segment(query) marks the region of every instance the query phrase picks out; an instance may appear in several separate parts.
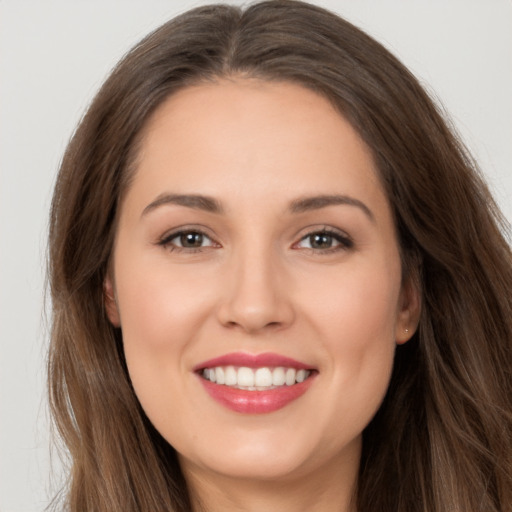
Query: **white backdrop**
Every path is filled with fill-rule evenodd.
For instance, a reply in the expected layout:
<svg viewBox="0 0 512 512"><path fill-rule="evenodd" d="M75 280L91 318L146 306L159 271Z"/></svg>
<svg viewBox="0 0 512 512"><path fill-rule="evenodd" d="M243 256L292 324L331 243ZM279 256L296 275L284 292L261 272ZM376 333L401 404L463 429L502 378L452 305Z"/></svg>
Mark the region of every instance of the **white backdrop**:
<svg viewBox="0 0 512 512"><path fill-rule="evenodd" d="M149 31L176 14L204 2L185 0L116 0L0 0L0 512L32 512L43 510L52 491L50 448L45 393L45 355L47 347L47 330L43 308L47 216L53 180L66 143L86 106L112 66L130 47ZM444 104L465 141L480 163L506 216L512 221L512 3L508 0L410 0L314 0L319 4L336 11L366 30L397 54ZM59 465L56 461L56 480L59 475Z"/></svg>

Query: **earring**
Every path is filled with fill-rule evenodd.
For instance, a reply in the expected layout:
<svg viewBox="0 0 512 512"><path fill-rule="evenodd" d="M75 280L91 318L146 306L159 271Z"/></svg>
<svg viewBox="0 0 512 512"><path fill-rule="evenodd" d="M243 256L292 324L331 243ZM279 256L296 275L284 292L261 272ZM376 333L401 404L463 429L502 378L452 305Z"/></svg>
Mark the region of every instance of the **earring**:
<svg viewBox="0 0 512 512"><path fill-rule="evenodd" d="M409 333L409 329L407 328L405 328L405 332L406 334Z"/></svg>

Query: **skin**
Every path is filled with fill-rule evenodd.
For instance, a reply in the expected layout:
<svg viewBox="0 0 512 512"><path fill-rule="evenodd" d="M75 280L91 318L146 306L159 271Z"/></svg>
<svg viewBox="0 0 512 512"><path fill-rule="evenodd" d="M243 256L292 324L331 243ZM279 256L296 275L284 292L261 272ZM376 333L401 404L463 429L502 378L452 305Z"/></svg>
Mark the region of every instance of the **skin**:
<svg viewBox="0 0 512 512"><path fill-rule="evenodd" d="M111 272L105 283L107 311L112 324L122 328L127 364L137 397L156 428L176 449L196 507L201 500L211 510L353 511L352 501L360 457L362 432L377 410L389 384L395 345L406 342L416 327L420 308L417 289L402 277L399 249L389 204L381 185L369 150L351 126L324 98L297 85L236 78L187 88L173 95L158 109L146 126L135 178L122 203ZM207 395L192 367L203 361L234 351L253 353L274 352L306 363L319 371L306 394L278 411L265 414L241 414L225 408ZM210 212L192 205L157 202L165 194L199 194L213 198L222 206L222 212ZM294 212L289 206L300 198L340 194L361 204L335 204ZM179 247L180 236L170 239L179 229L205 232L201 248ZM309 235L327 230L340 234L342 242L327 233L327 250L312 245Z"/></svg>

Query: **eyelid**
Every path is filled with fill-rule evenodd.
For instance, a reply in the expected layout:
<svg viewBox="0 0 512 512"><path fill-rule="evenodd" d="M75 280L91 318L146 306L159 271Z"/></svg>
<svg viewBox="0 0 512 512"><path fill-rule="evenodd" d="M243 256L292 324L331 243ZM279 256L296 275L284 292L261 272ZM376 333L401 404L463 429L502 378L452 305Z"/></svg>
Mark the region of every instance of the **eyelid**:
<svg viewBox="0 0 512 512"><path fill-rule="evenodd" d="M353 248L354 244L352 237L342 230L329 226L324 225L316 227L311 226L307 228L307 232L301 235L297 242L292 245L292 248L299 250L299 249L309 251L316 254L329 253L348 250ZM325 234L334 238L339 243L336 246L323 249L318 249L305 247L303 248L297 247L301 242L316 234Z"/></svg>
<svg viewBox="0 0 512 512"><path fill-rule="evenodd" d="M354 246L354 242L351 236L341 229L330 226L322 225L318 226L310 226L301 230L303 234L297 235L298 240L292 244L292 249L303 250L318 254L350 250ZM197 252L214 247L215 248L223 247L210 232L210 229L200 225L187 225L180 226L168 231L157 240L155 244L174 251ZM211 243L207 246L193 247L185 247L171 243L172 240L186 233L197 233L208 239ZM325 234L335 239L337 243L334 247L324 248L298 247L299 243L316 234Z"/></svg>
<svg viewBox="0 0 512 512"><path fill-rule="evenodd" d="M221 247L221 245L212 234L208 233L211 231L203 226L193 225L186 225L184 226L180 226L169 231L168 231L157 240L156 244L172 251L179 251L196 252L213 247ZM200 234L211 241L211 245L198 247L185 247L176 245L171 243L172 240L186 233L195 233Z"/></svg>

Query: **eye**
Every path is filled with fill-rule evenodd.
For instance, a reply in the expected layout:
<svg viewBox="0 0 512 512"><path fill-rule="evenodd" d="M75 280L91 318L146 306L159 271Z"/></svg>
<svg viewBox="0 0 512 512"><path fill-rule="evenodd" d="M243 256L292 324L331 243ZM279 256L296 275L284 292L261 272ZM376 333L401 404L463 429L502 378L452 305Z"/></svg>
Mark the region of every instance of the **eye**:
<svg viewBox="0 0 512 512"><path fill-rule="evenodd" d="M353 241L346 235L330 229L323 229L323 230L312 232L303 237L294 247L312 250L318 252L332 252L340 250L345 250L353 247Z"/></svg>
<svg viewBox="0 0 512 512"><path fill-rule="evenodd" d="M180 247L189 248L195 248L202 247L206 240L207 242L211 241L203 234L198 232L194 232L184 232L176 236L172 239L174 244ZM211 245L207 243L206 245Z"/></svg>
<svg viewBox="0 0 512 512"><path fill-rule="evenodd" d="M172 233L164 237L158 244L172 250L187 250L198 251L204 248L218 246L208 235L198 230L184 230Z"/></svg>

